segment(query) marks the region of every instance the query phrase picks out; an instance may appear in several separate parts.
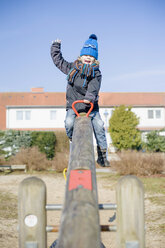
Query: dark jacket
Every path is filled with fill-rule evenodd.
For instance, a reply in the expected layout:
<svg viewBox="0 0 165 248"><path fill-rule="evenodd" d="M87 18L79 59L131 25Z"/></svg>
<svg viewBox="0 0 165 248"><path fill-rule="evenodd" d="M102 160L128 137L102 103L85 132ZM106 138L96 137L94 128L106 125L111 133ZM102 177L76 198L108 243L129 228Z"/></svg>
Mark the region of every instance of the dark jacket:
<svg viewBox="0 0 165 248"><path fill-rule="evenodd" d="M66 96L67 104L66 108L67 110L71 108L72 108L72 103L77 100L89 100L89 101L94 103L94 110L98 111L99 110L98 101L98 93L100 88L101 82L101 78L102 78L100 70L96 71L95 76L94 78L87 79L87 83L83 87L84 80L79 73L76 76L73 84L67 84L67 89ZM51 56L55 65L59 69L68 76L69 71L73 68L74 64L73 62L71 63L67 62L62 56L61 49L61 44L56 42L54 42L51 47ZM86 112L89 110L90 106L89 104L81 103L75 105L76 109L80 112Z"/></svg>

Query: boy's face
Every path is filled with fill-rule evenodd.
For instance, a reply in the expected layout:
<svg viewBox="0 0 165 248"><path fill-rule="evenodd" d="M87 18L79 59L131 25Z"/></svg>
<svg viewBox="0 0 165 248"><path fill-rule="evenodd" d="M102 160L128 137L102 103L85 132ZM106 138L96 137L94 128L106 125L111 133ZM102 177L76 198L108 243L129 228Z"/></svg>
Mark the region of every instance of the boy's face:
<svg viewBox="0 0 165 248"><path fill-rule="evenodd" d="M91 65L93 62L94 64L95 58L89 55L83 55L82 57L81 55L82 62L83 64L87 64Z"/></svg>

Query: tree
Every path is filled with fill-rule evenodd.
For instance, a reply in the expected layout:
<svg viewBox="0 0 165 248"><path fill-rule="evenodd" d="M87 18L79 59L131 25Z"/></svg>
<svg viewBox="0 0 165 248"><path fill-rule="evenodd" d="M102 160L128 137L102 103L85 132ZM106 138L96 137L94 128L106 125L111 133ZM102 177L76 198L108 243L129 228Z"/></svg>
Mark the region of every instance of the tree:
<svg viewBox="0 0 165 248"><path fill-rule="evenodd" d="M127 107L123 105L120 106L115 108L115 109L109 122L109 129L112 140L113 145L119 150L126 149L139 149L141 144L141 136L140 131L136 128L139 123L139 120L137 116L131 111L131 107Z"/></svg>
<svg viewBox="0 0 165 248"><path fill-rule="evenodd" d="M28 131L10 130L6 130L8 131L5 131L3 136L0 137L1 149L5 152L5 156L6 158L10 156L15 155L18 151L20 147L28 148L31 144L31 133Z"/></svg>
<svg viewBox="0 0 165 248"><path fill-rule="evenodd" d="M161 135L161 132L164 132L165 130L162 130L158 131L151 131L151 132L147 134L147 139L146 146L147 150L154 152L165 152L165 136Z"/></svg>

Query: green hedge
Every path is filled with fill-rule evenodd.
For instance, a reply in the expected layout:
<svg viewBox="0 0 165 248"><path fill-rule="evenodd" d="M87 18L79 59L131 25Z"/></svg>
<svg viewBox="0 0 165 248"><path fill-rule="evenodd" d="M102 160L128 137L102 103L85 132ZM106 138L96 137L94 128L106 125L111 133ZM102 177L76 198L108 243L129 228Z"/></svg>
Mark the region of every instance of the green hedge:
<svg viewBox="0 0 165 248"><path fill-rule="evenodd" d="M48 132L50 131L45 132L41 131L26 131L12 130L9 130L5 131L0 131L0 153L5 155L6 158L16 154L19 150L21 148L25 148L35 146L37 146L41 152L45 153L48 159L52 159L54 157L55 153L55 147L56 137L54 132Z"/></svg>
<svg viewBox="0 0 165 248"><path fill-rule="evenodd" d="M31 134L31 146L37 146L42 153L45 153L47 158L52 160L55 154L55 148L56 138L55 133L51 131L52 132L44 131L33 131Z"/></svg>
<svg viewBox="0 0 165 248"><path fill-rule="evenodd" d="M69 143L68 138L65 131L59 131L55 132L51 131L25 131L13 130L1 131L0 129L0 155L5 155L6 159L17 153L20 149L21 148L25 148L37 146L41 152L46 154L47 159L52 159L54 158L56 153L61 153L70 151L69 150Z"/></svg>

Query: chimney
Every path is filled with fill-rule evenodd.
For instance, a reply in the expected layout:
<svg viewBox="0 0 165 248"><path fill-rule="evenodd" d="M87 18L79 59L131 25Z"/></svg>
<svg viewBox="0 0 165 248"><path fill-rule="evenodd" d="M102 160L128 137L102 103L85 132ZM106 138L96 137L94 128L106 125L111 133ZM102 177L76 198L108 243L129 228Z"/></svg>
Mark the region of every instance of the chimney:
<svg viewBox="0 0 165 248"><path fill-rule="evenodd" d="M34 93L43 93L44 92L44 88L42 87L33 87L32 89L31 87L31 92Z"/></svg>

